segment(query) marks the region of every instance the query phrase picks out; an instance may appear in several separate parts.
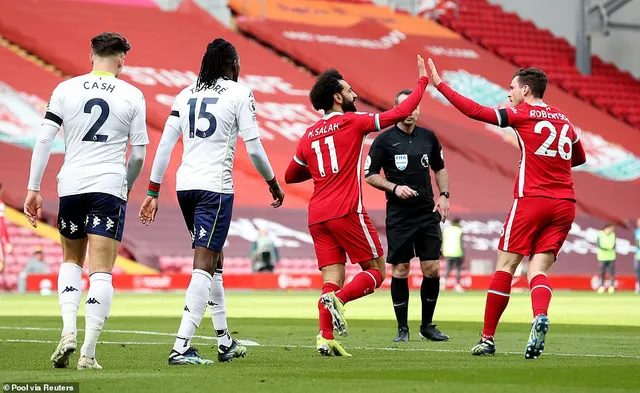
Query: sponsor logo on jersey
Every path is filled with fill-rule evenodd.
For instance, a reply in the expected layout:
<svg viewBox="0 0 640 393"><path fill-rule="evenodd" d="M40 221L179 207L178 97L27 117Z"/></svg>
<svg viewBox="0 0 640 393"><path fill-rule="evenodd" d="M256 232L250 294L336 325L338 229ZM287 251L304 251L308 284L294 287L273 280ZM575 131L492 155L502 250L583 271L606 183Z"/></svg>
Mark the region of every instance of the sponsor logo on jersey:
<svg viewBox="0 0 640 393"><path fill-rule="evenodd" d="M406 169L408 164L408 155L406 154L397 154L399 155L395 155L395 164L398 170L402 171Z"/></svg>
<svg viewBox="0 0 640 393"><path fill-rule="evenodd" d="M422 166L426 168L429 167L429 159L428 154L423 154L422 159L421 157L421 162Z"/></svg>

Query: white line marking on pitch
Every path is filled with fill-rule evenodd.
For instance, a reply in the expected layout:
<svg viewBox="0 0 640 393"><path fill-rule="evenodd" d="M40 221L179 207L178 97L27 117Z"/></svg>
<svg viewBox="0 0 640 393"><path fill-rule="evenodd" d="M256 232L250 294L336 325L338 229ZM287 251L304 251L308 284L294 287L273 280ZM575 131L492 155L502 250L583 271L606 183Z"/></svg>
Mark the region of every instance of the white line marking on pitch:
<svg viewBox="0 0 640 393"><path fill-rule="evenodd" d="M167 333L147 331L127 330L103 330L102 333L117 333L134 334L145 335L162 336L175 337L175 334L171 333ZM22 330L45 331L60 331L60 328L51 328L29 327L3 326L0 326L0 330ZM259 346L260 344L254 341L246 340L237 340L241 345L250 346ZM213 340L217 341L217 338L213 337L207 336L194 335L193 338L203 339L208 340ZM84 331L84 329L78 329L78 331Z"/></svg>
<svg viewBox="0 0 640 393"><path fill-rule="evenodd" d="M388 351L427 352L458 353L467 353L470 351L458 349L413 348L370 347L366 347L356 346L348 349L365 350ZM560 353L545 353L545 356L574 357L607 358L617 358L640 359L640 356L634 355L604 354L582 354ZM242 345L281 348L292 348L315 349L315 346L293 345L260 344L256 342L247 340L238 340ZM102 332L111 333L120 333L163 336L175 337L175 334L167 333L146 331L124 330L105 330ZM23 327L6 326L0 326L0 330L22 330L45 331L61 331L57 328ZM171 345L171 343L159 342L128 342L106 341L99 341L103 344L156 345ZM59 341L6 339L0 342L29 343L43 343L52 344L57 343ZM513 355L523 355L523 352L499 352L498 357L500 354ZM193 336L196 338L211 340L217 340L216 338L205 336ZM84 329L78 329L80 332Z"/></svg>

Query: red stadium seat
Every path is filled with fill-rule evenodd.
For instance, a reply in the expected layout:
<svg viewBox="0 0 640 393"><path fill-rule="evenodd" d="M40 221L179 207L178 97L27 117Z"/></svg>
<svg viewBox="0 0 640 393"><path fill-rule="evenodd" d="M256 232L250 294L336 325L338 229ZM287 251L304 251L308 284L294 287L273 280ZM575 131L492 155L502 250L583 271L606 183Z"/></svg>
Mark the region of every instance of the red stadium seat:
<svg viewBox="0 0 640 393"><path fill-rule="evenodd" d="M634 115L640 108L640 97L633 92L640 91L640 81L636 80L630 73L617 69L614 65L604 62L597 56L592 57L593 74L589 76L579 75L575 65L575 49L564 39L556 37L548 30L537 28L533 22L520 19L517 14L505 11L498 5L493 5L484 0L460 0L459 20L455 18L455 10L450 10L439 19L440 23L458 32L471 41L485 47L500 56L522 67L539 67L546 71L551 82L581 98L589 101L601 109L617 115L621 114L629 124L638 127L638 120ZM609 99L616 96L615 103Z"/></svg>

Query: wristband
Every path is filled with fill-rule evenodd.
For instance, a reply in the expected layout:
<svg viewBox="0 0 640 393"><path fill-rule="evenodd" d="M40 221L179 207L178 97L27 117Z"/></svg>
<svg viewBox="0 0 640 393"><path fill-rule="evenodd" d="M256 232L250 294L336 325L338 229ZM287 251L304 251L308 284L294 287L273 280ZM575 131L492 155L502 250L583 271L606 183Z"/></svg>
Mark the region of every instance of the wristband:
<svg viewBox="0 0 640 393"><path fill-rule="evenodd" d="M393 188L392 192L395 196L396 194L396 190L398 186L397 183Z"/></svg>
<svg viewBox="0 0 640 393"><path fill-rule="evenodd" d="M277 184L278 182L276 177L274 175L274 178L268 181L267 180L267 184L271 187Z"/></svg>
<svg viewBox="0 0 640 393"><path fill-rule="evenodd" d="M155 197L159 197L160 186L161 185L156 183L150 182L148 186L147 195Z"/></svg>

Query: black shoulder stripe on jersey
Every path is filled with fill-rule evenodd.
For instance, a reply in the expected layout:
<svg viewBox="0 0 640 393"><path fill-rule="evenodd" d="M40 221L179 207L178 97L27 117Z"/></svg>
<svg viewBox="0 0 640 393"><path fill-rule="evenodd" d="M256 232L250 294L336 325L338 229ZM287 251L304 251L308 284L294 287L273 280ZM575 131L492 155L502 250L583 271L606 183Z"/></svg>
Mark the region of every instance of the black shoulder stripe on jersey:
<svg viewBox="0 0 640 393"><path fill-rule="evenodd" d="M500 116L500 122L499 126L504 128L508 126L508 114L506 109L502 108L498 110L498 112Z"/></svg>
<svg viewBox="0 0 640 393"><path fill-rule="evenodd" d="M174 116L179 117L179 111L174 111L176 110L172 111L171 110L170 116Z"/></svg>
<svg viewBox="0 0 640 393"><path fill-rule="evenodd" d="M63 121L60 117L55 114L51 112L47 111L45 115L45 119L49 120L59 125L60 126L62 126Z"/></svg>

